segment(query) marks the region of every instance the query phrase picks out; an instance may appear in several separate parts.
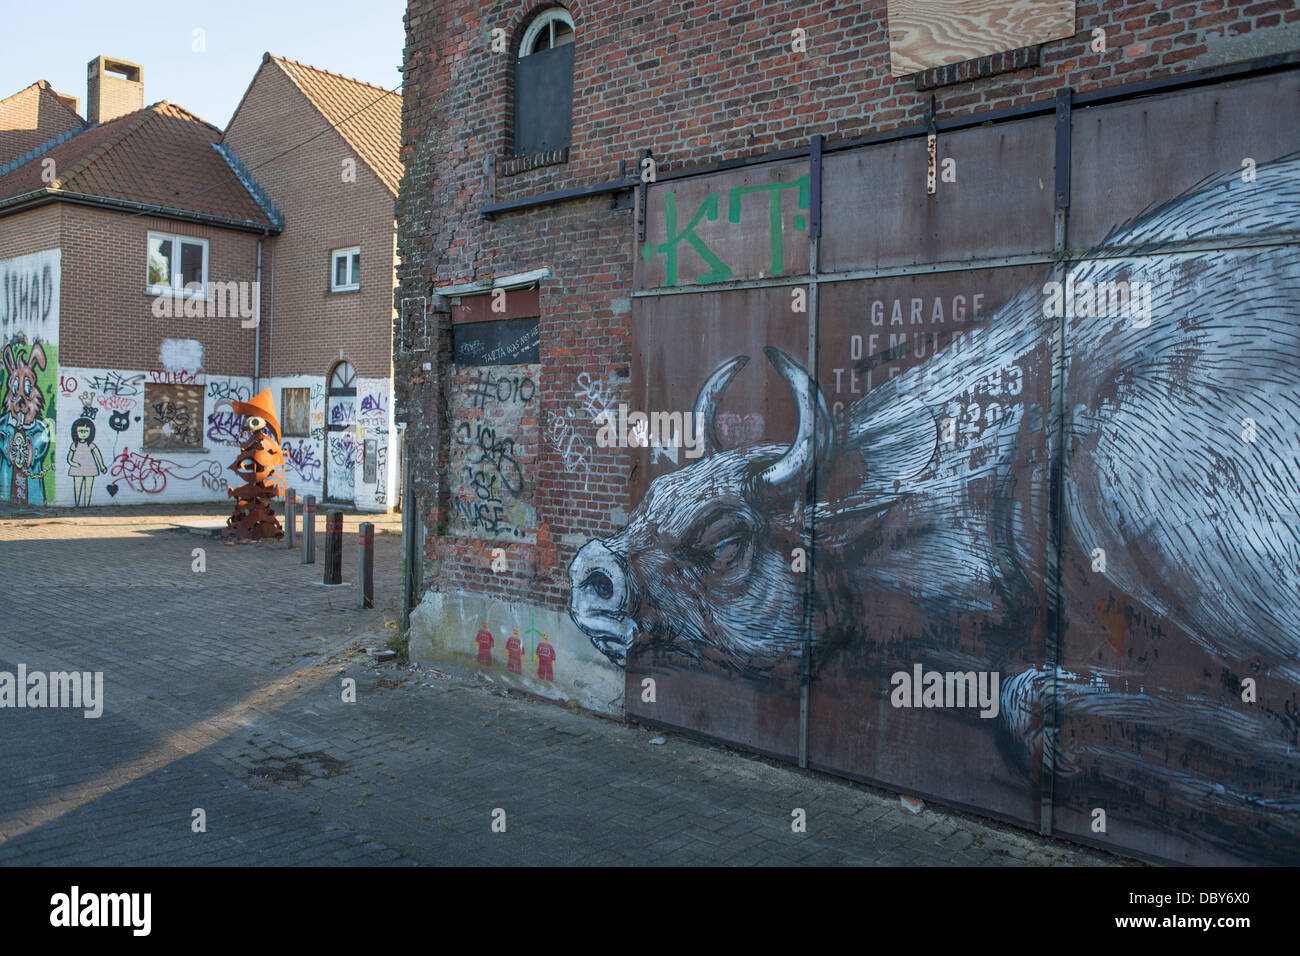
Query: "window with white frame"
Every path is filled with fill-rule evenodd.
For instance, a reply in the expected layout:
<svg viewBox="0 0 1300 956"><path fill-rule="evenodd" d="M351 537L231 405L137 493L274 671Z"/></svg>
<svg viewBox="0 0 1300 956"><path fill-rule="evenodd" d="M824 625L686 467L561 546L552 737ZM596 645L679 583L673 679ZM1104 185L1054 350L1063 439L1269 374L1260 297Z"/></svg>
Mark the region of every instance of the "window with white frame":
<svg viewBox="0 0 1300 956"><path fill-rule="evenodd" d="M208 272L208 241L191 237L151 232L147 233L147 286L150 294L181 294L199 297L206 297Z"/></svg>
<svg viewBox="0 0 1300 956"><path fill-rule="evenodd" d="M527 28L521 41L519 54L521 58L532 54L574 42L574 29L573 22L567 11L562 8L557 7L546 10L536 17Z"/></svg>
<svg viewBox="0 0 1300 956"><path fill-rule="evenodd" d="M332 255L331 291L338 292L359 290L360 284L359 270L360 260L360 247L350 247L350 248L335 250Z"/></svg>

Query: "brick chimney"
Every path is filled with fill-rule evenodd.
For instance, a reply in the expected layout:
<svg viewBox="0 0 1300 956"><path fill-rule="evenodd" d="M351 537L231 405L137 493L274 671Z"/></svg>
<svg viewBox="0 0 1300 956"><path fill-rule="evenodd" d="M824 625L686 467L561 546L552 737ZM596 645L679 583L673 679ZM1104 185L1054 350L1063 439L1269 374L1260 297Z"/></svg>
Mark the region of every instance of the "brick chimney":
<svg viewBox="0 0 1300 956"><path fill-rule="evenodd" d="M143 108L143 95L142 69L140 65L102 55L88 62L87 99L87 120L91 123L104 122Z"/></svg>

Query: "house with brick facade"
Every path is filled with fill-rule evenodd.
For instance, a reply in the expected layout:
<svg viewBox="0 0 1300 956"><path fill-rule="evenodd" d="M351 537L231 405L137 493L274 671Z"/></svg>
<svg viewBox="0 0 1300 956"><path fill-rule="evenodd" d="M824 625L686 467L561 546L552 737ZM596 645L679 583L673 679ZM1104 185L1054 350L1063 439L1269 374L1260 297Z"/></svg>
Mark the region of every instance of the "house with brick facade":
<svg viewBox="0 0 1300 956"><path fill-rule="evenodd" d="M397 109L367 85L293 63L303 82L276 87L259 72L238 113L237 146L219 129L169 101L144 106L142 66L100 56L88 65L87 119L75 114L76 101L39 82L0 103L7 127L0 141L0 380L5 397L0 453L0 501L74 506L225 499L229 465L237 454L238 418L227 403L272 388L284 430L290 483L298 492L383 511L396 493L396 468L386 468L391 425L390 372ZM260 117L278 117L268 152L252 134ZM268 175L297 217L292 227L261 181ZM338 169L349 158L358 169L340 182ZM262 168L254 171L238 150L248 149ZM377 164L392 184L389 188L372 170ZM276 156L292 145L292 160ZM325 421L330 399L336 420Z"/></svg>
<svg viewBox="0 0 1300 956"><path fill-rule="evenodd" d="M395 204L402 167L399 154L401 97L384 89L267 53L226 129L222 143L242 159L285 219L271 252L274 284L267 292L262 374L286 420L285 447L288 476L301 491L373 511L394 508L401 471L401 443L393 423L391 399L395 270Z"/></svg>
<svg viewBox="0 0 1300 956"><path fill-rule="evenodd" d="M1299 387L1296 179L1300 14L1290 2L1068 0L1041 4L642 2L411 1L406 18L395 416L422 457L407 470L411 657L481 672L509 687L680 730L1107 847L1188 862L1295 858L1300 830L1286 799L1296 647L1278 634L1232 573L1173 542L1249 540L1284 551L1282 502L1296 500ZM930 673L1001 681L979 715L922 694ZM1247 560L1283 595L1296 561ZM1269 682L1268 703L1237 704L1239 674ZM1223 424L1198 446L1183 425L1189 417ZM1274 421L1266 449L1239 436ZM1110 298L1079 290L1102 269ZM1238 346L1261 363L1257 378L1233 357ZM1216 615L1226 601L1241 610L1235 626ZM1232 514L1269 514L1245 529Z"/></svg>

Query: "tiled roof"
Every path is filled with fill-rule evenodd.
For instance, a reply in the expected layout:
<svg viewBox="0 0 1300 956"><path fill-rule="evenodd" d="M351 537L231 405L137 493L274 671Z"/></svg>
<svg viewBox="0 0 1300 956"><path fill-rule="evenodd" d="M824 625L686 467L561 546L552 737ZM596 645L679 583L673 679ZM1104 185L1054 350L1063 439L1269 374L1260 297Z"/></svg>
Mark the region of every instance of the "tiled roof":
<svg viewBox="0 0 1300 956"><path fill-rule="evenodd" d="M84 129L86 122L58 96L47 81L39 80L19 92L0 100L0 165L29 152L62 133Z"/></svg>
<svg viewBox="0 0 1300 956"><path fill-rule="evenodd" d="M0 201L48 187L72 193L164 207L181 211L275 227L273 221L244 186L215 146L221 142L221 131L181 107L165 100L85 130L0 178ZM49 184L41 178L48 158L54 160L55 181Z"/></svg>
<svg viewBox="0 0 1300 956"><path fill-rule="evenodd" d="M335 126L360 159L376 174L395 197L403 168L400 158L402 97L382 88L288 59L267 54L269 58L281 68L331 125Z"/></svg>

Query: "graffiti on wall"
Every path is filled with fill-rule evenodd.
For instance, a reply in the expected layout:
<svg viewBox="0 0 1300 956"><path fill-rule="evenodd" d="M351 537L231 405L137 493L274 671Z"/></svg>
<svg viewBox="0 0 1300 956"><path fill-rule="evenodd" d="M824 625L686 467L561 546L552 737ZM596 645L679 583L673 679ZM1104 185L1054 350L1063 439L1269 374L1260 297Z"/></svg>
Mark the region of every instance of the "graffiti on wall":
<svg viewBox="0 0 1300 956"><path fill-rule="evenodd" d="M388 486L387 467L388 448L387 443L387 433L380 436L376 450L376 477L375 500L376 504L387 504L387 490Z"/></svg>
<svg viewBox="0 0 1300 956"><path fill-rule="evenodd" d="M142 416L135 414L141 405L146 377L144 373L130 375L115 371L87 374L85 370L69 370L60 376L60 396L68 407L79 408L69 432L69 449L66 457L66 474L72 479L74 507L83 507L91 505L97 478L108 473L108 464L116 457L119 439L131 426L133 419L140 423ZM114 484L109 496L116 496L118 487Z"/></svg>
<svg viewBox="0 0 1300 956"><path fill-rule="evenodd" d="M161 386L150 383L146 390L147 405L144 417L144 447L171 448L186 446L197 449L202 447L204 434L202 412L204 399L202 389L195 386Z"/></svg>
<svg viewBox="0 0 1300 956"><path fill-rule="evenodd" d="M323 463L317 454L316 442L308 439L285 439L282 446L287 471L298 476L306 484L316 484L320 479Z"/></svg>
<svg viewBox="0 0 1300 956"><path fill-rule="evenodd" d="M189 465L183 465L173 460L157 457L144 451L132 452L129 447L125 447L114 459L109 474L115 483L106 487L110 495L115 497L120 486L124 485L133 491L151 495L162 494L167 488L169 479L183 481L200 480L203 487L211 491L223 490L227 485L223 476L221 463L214 461L205 461Z"/></svg>
<svg viewBox="0 0 1300 956"><path fill-rule="evenodd" d="M508 673L523 676L525 663L536 664L536 677L540 680L550 682L556 681L556 670L557 654L549 633L537 628L535 618L521 634L519 627L512 628L511 636L505 643L506 658L505 666ZM495 666L492 651L496 641L487 621L483 621L471 640L478 666L490 668Z"/></svg>
<svg viewBox="0 0 1300 956"><path fill-rule="evenodd" d="M788 235L798 231L807 235L811 177L806 173L793 180L757 184L741 183L724 190L710 191L699 197L692 195L696 188L690 185L663 190L664 239L649 238L641 247L641 262L663 278L656 285L675 286L682 282L719 283L749 272L749 259L765 250L768 257L753 262L760 275L781 275L800 271L800 255L806 263L806 243L788 243ZM684 249L689 249L709 268L696 276L680 275ZM692 213L689 203L697 201ZM726 216L720 214L725 204Z"/></svg>
<svg viewBox="0 0 1300 956"><path fill-rule="evenodd" d="M581 480L581 491L588 492L593 477L594 453L591 439L606 413L615 410L616 404L613 394L602 380L593 378L585 371L576 376L574 395L581 403L579 407L567 406L560 411L552 410L547 412L546 437L559 456L565 472Z"/></svg>
<svg viewBox="0 0 1300 956"><path fill-rule="evenodd" d="M330 499L342 501L353 501L355 497L355 467L361 456L355 434L355 419L356 395L329 395L327 402L326 419L329 427L325 430L326 456L326 494Z"/></svg>
<svg viewBox="0 0 1300 956"><path fill-rule="evenodd" d="M250 380L224 376L186 385L153 382L150 371L92 368L61 368L57 391L61 426L59 464L58 504L77 507L129 503L163 498L198 501L224 497L227 482L223 478L224 463L211 454L211 447L227 443L223 440L240 422L228 407L213 408L223 395L239 395L248 390Z"/></svg>
<svg viewBox="0 0 1300 956"><path fill-rule="evenodd" d="M535 508L526 476L535 460L539 435L538 412L537 364L510 366L479 366L458 370L452 377L451 491L453 503L452 534L501 540L535 540Z"/></svg>
<svg viewBox="0 0 1300 956"><path fill-rule="evenodd" d="M1295 723L1278 699L1293 700L1300 678L1300 544L1294 532L1300 478L1300 250L1293 246L1142 256L1108 252L1163 237L1205 238L1238 221L1277 235L1300 221L1300 157L1260 166L1258 182L1229 172L1112 231L1098 256L1070 265L1063 284L1042 275L958 334L951 327L856 398L841 382L820 381L785 350L769 345L763 352L798 411L792 441L763 441L757 427L735 444L719 442L720 403L751 357L733 354L702 380L697 399L710 438L706 457L653 479L625 529L584 545L570 566L570 615L598 649L620 667L647 661L773 688L805 666L853 683L859 699L899 702L895 677L902 653L917 662L915 706L923 706L922 674L990 674L1001 682L974 732L992 734L1026 781L1035 781L1046 756L1066 794L1123 793L1137 806L1154 791L1198 825L1197 838L1236 853L1245 834L1271 833L1259 852L1292 859L1300 837L1300 806L1295 799ZM1045 343L1057 318L1067 325L1069 402L1064 423L1063 603L1075 641L1101 628L1106 640L1067 667L1048 663L1025 635L1040 631L1052 582L1044 555L1048 471L1043 450L1053 424L1042 374L1031 394L1032 374L1049 363ZM814 461L819 471L806 523L816 529L816 563L805 576L790 560L807 542L798 514ZM915 342L864 350L845 338L855 376L898 360ZM1242 664L1277 690L1270 703L1246 695ZM1226 676L1200 693L1170 690L1187 673ZM1250 780L1222 774L1245 763ZM845 397L833 415L824 393Z"/></svg>
<svg viewBox="0 0 1300 956"><path fill-rule="evenodd" d="M41 505L53 502L55 488L56 444L55 427L58 374L58 352L61 252L55 249L0 261L0 459L0 501Z"/></svg>
<svg viewBox="0 0 1300 956"><path fill-rule="evenodd" d="M3 417L0 421L0 495L16 503L43 505L52 499L54 479L54 376L51 372L56 348L47 349L39 342L27 346L20 334L0 349L3 365Z"/></svg>
<svg viewBox="0 0 1300 956"><path fill-rule="evenodd" d="M96 419L100 410L89 391L85 391L80 395L81 413L73 423L70 430L68 452L66 456L67 474L73 479L74 507L90 506L96 478L108 471L102 452L96 442Z"/></svg>

